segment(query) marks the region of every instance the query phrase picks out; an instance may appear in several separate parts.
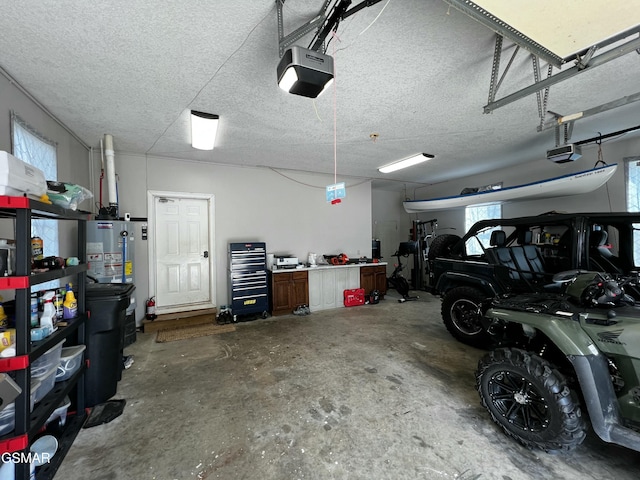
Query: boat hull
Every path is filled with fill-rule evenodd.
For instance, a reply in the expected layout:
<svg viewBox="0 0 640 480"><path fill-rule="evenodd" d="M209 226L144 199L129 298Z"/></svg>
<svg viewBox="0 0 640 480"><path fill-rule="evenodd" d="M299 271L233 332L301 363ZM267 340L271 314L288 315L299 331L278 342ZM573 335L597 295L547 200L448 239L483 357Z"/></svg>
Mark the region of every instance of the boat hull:
<svg viewBox="0 0 640 480"><path fill-rule="evenodd" d="M429 211L444 210L482 204L535 199L584 194L592 191L604 185L616 171L617 164L605 166L532 183L508 187L498 190L424 200L404 201L403 205L407 213L417 213Z"/></svg>

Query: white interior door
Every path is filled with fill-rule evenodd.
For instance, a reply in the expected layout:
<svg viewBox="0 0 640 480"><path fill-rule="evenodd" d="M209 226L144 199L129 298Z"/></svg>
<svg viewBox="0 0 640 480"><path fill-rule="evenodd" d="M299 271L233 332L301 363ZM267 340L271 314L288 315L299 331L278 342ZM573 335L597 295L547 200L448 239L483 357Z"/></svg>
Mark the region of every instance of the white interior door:
<svg viewBox="0 0 640 480"><path fill-rule="evenodd" d="M150 286L155 284L154 295L159 313L166 313L214 307L214 277L212 256L213 250L213 196L201 195L163 194L163 192L150 192L153 213L150 219L150 232L151 236L150 249Z"/></svg>

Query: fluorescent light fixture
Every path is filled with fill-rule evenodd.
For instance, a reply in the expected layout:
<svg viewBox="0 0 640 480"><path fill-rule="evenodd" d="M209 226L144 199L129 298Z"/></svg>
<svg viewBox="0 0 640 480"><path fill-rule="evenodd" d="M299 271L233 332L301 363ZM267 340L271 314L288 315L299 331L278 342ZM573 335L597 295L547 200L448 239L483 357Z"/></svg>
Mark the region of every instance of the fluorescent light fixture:
<svg viewBox="0 0 640 480"><path fill-rule="evenodd" d="M295 45L286 50L278 64L277 69L278 84L281 89L289 93L314 98L318 97L330 84L334 78L333 71L333 57L316 51L307 49Z"/></svg>
<svg viewBox="0 0 640 480"><path fill-rule="evenodd" d="M389 173L421 163L429 159L434 158L434 155L423 153L421 153L414 156L398 161L392 163L379 168L378 167L378 171L382 173Z"/></svg>
<svg viewBox="0 0 640 480"><path fill-rule="evenodd" d="M191 110L191 122L192 146L197 149L204 150L213 150L215 142L219 119L218 115Z"/></svg>

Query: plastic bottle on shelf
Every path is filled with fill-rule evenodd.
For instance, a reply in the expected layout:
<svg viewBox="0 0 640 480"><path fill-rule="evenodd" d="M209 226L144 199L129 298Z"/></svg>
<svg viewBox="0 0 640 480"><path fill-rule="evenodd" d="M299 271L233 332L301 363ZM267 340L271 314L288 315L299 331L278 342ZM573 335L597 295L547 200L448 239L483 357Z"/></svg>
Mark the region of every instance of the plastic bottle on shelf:
<svg viewBox="0 0 640 480"><path fill-rule="evenodd" d="M56 316L56 310L54 305L55 291L47 291L43 296L44 307L43 308L43 312L40 318L40 326L47 330L47 336L53 332L54 324Z"/></svg>
<svg viewBox="0 0 640 480"><path fill-rule="evenodd" d="M77 317L77 301L73 292L71 284L67 284L65 299L63 303L63 319L71 319Z"/></svg>
<svg viewBox="0 0 640 480"><path fill-rule="evenodd" d="M58 320L63 320L63 305L65 298L66 292L66 288L60 288L55 290L54 306L56 313L54 320L54 327Z"/></svg>
<svg viewBox="0 0 640 480"><path fill-rule="evenodd" d="M39 301L37 293L32 293L30 301L30 327L38 327L39 323Z"/></svg>

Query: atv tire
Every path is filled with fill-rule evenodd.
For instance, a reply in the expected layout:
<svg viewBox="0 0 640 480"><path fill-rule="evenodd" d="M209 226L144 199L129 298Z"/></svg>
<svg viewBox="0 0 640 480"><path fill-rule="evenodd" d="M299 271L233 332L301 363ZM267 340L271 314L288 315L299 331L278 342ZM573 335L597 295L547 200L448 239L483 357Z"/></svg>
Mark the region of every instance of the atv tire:
<svg viewBox="0 0 640 480"><path fill-rule="evenodd" d="M476 288L468 286L460 286L447 291L443 296L441 311L443 322L451 335L459 341L468 345L479 348L489 348L491 341L490 335L486 331L483 325L482 319L484 314L482 303L487 298L485 294Z"/></svg>
<svg viewBox="0 0 640 480"><path fill-rule="evenodd" d="M481 403L488 411L493 421L501 427L507 435L513 437L528 448L539 448L547 452L568 452L582 443L585 438L587 425L581 414L581 409L575 393L568 387L566 379L552 364L534 354L518 349L501 348L488 353L479 361L476 373L476 386L481 399Z"/></svg>
<svg viewBox="0 0 640 480"><path fill-rule="evenodd" d="M427 256L428 260L431 261L438 257L443 258L451 258L451 248L460 240L459 236L451 234L446 234L444 235L440 235L435 237L429 247L429 250Z"/></svg>

